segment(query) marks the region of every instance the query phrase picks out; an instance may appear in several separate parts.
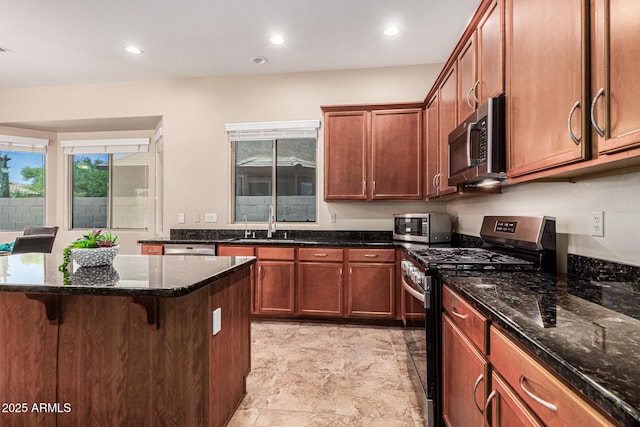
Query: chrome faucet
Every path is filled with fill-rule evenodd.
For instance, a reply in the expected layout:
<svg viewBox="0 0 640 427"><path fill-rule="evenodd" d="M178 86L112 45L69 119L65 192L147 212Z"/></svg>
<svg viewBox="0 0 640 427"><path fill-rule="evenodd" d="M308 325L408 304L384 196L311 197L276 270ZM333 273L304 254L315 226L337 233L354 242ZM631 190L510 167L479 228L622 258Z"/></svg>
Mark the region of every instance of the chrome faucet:
<svg viewBox="0 0 640 427"><path fill-rule="evenodd" d="M269 222L267 232L267 238L272 238L276 230L276 220L275 216L274 207L275 206L271 205L269 207Z"/></svg>
<svg viewBox="0 0 640 427"><path fill-rule="evenodd" d="M247 237L248 239L251 234L249 230L248 229L248 224L247 215L244 215L245 227L244 236L245 240Z"/></svg>

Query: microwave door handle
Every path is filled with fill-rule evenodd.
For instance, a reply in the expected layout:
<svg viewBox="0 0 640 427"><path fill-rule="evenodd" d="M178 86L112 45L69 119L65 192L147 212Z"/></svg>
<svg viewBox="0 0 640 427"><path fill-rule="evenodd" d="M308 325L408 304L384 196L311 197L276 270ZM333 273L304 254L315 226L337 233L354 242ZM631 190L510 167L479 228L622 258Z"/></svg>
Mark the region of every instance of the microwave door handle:
<svg viewBox="0 0 640 427"><path fill-rule="evenodd" d="M467 129L467 136L466 140L467 144L467 166L471 167L473 165L471 155L471 148L472 150L471 143L471 135L474 130L475 132L475 127L477 124L477 122L472 122L474 123L470 123Z"/></svg>

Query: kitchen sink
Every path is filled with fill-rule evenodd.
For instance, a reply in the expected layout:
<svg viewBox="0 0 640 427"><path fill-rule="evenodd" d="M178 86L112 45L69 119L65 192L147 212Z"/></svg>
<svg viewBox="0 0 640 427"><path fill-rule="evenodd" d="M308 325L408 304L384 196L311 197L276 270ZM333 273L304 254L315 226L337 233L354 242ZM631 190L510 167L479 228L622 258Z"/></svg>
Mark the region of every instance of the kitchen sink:
<svg viewBox="0 0 640 427"><path fill-rule="evenodd" d="M296 241L293 239L281 239L273 238L275 239L259 238L237 238L239 239L234 239L233 242L248 243L254 244L267 243L291 243Z"/></svg>

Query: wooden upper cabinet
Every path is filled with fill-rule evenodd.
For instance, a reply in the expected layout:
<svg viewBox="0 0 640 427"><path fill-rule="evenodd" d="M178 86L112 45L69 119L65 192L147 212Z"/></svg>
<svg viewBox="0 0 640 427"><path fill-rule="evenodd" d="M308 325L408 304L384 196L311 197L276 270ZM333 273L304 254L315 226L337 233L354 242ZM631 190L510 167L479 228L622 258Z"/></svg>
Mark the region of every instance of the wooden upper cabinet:
<svg viewBox="0 0 640 427"><path fill-rule="evenodd" d="M479 84L477 80L476 63L476 32L474 32L462 49L457 58L457 77L458 81L457 108L457 124L465 120L477 107L476 96L477 84Z"/></svg>
<svg viewBox="0 0 640 427"><path fill-rule="evenodd" d="M367 200L366 190L367 172L367 147L369 138L370 116L367 111L350 111L346 112L324 112L324 133L325 175L324 179L325 193L325 200Z"/></svg>
<svg viewBox="0 0 640 427"><path fill-rule="evenodd" d="M587 11L587 0L506 0L506 54L507 132L508 177L514 177L586 159L589 134L587 126L588 101L585 95L586 74L586 37L587 31L584 18Z"/></svg>
<svg viewBox="0 0 640 427"><path fill-rule="evenodd" d="M448 186L448 137L450 132L454 130L457 125L457 68L455 63L448 72L438 90L438 127L439 173L437 181L438 191L438 196L451 193L455 193L457 190L456 186Z"/></svg>
<svg viewBox="0 0 640 427"><path fill-rule="evenodd" d="M592 0L591 39L592 77L591 97L593 101L592 136L597 144L597 152L606 154L640 146L640 80L637 75L640 68L640 25L640 3L636 0Z"/></svg>
<svg viewBox="0 0 640 427"><path fill-rule="evenodd" d="M371 199L421 199L422 159L422 110L418 108L410 109L371 111L372 134L371 141L372 176Z"/></svg>
<svg viewBox="0 0 640 427"><path fill-rule="evenodd" d="M359 108L344 106L345 111L339 111L339 106L323 107L324 112L325 192L325 201L354 200L420 200L422 196L422 165L423 161L422 140L422 109L420 104L403 104L397 108L393 105L384 106L380 105Z"/></svg>
<svg viewBox="0 0 640 427"><path fill-rule="evenodd" d="M479 22L476 30L477 38L477 80L478 84L473 92L481 104L485 102L489 97L493 97L504 93L504 0L493 0L484 12Z"/></svg>

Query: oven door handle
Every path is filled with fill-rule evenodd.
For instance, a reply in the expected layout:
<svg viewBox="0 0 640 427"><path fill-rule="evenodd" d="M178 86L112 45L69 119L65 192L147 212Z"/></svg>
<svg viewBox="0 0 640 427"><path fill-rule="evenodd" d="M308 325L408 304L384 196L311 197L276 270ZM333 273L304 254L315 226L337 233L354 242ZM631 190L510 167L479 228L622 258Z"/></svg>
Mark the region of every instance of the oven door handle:
<svg viewBox="0 0 640 427"><path fill-rule="evenodd" d="M405 281L404 276L402 278L402 284L404 289L410 294L421 302L426 305L425 300L425 296L424 294L419 292L412 287Z"/></svg>

